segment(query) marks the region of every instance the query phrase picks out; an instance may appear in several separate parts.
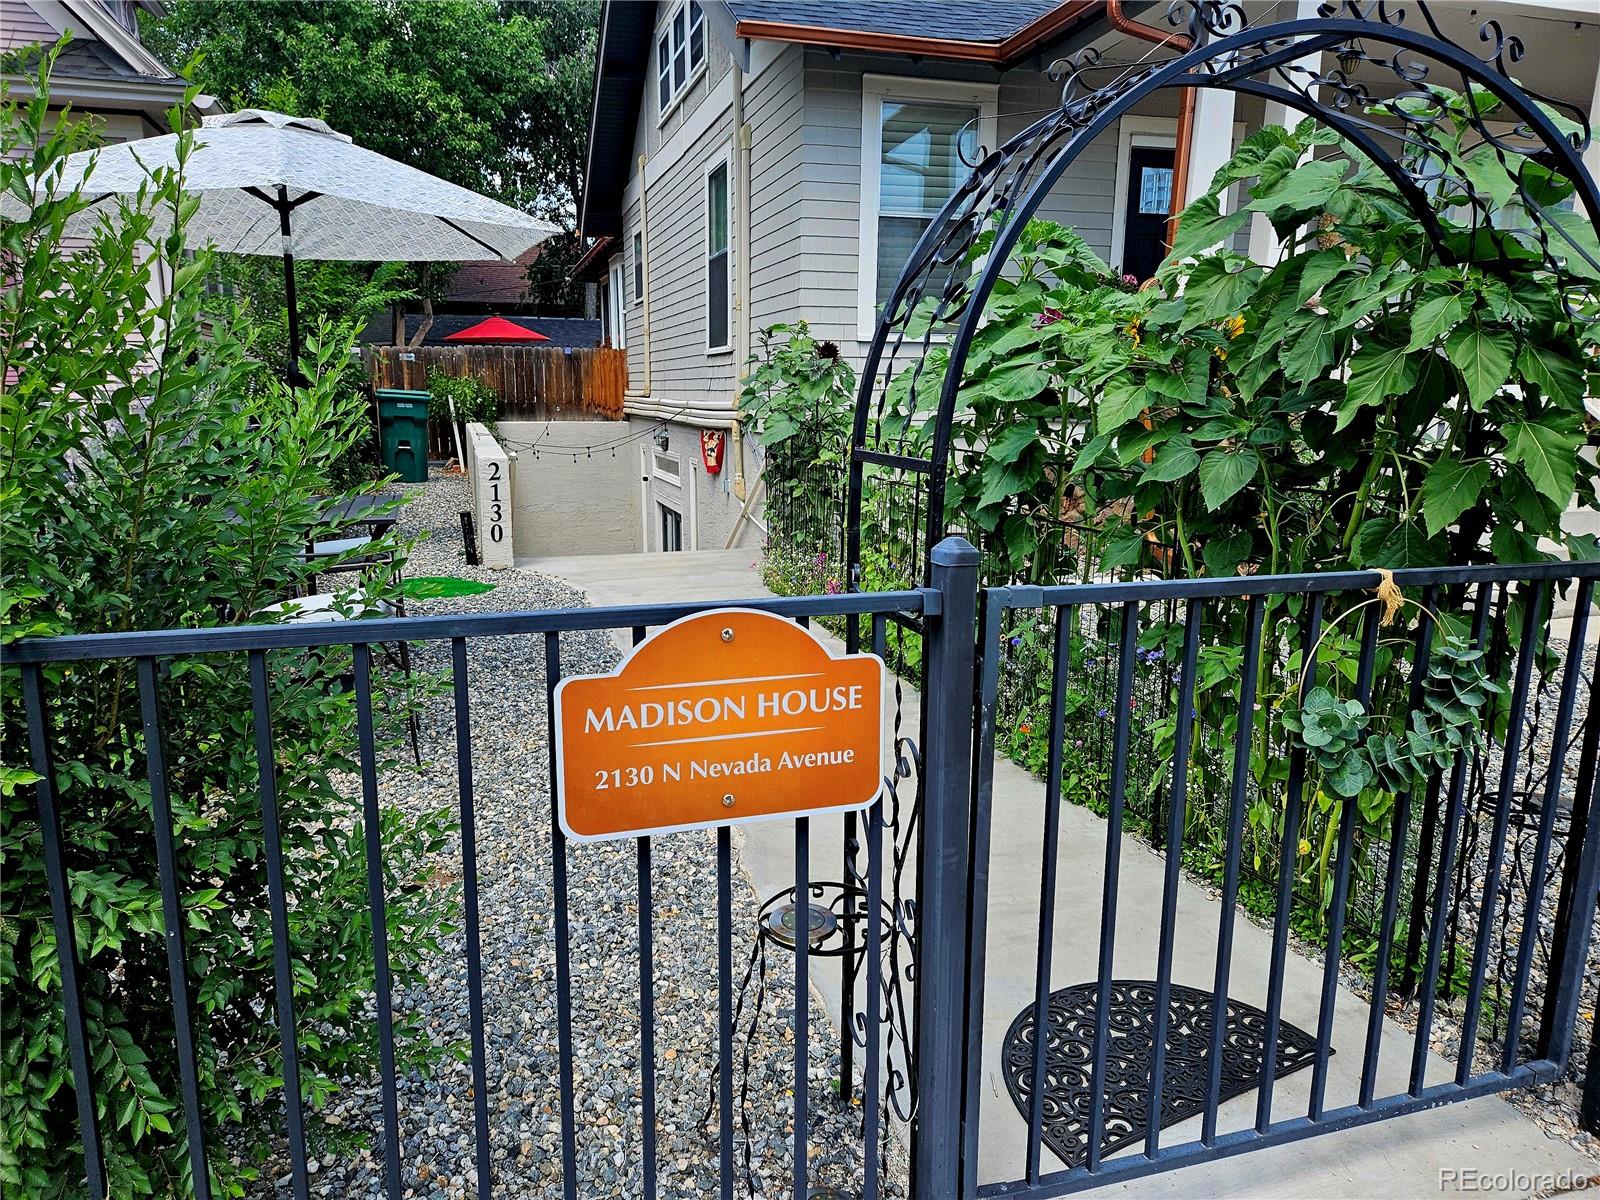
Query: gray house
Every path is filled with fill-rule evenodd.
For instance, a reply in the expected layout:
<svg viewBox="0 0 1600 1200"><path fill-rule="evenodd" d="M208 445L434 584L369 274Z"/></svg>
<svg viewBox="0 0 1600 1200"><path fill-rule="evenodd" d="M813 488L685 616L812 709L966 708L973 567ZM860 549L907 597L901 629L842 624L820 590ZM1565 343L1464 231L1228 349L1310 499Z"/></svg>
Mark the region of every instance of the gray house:
<svg viewBox="0 0 1600 1200"><path fill-rule="evenodd" d="M629 354L629 418L666 426L663 434L640 439L640 537L648 550L758 545L760 451L739 425L738 381L760 328L801 319L859 364L872 335L876 312L919 235L968 170L961 155L1005 139L1060 103L1060 86L1046 74L1052 62L1093 44L1108 82L1133 63L1174 54L1165 4L1088 0L669 0L604 4L580 228L591 244L579 270L602 285L605 337ZM1243 136L1263 123L1297 120L1258 99L1201 91L1188 115L1169 89L1105 134L1059 183L1042 215L1075 227L1107 262L1143 278L1159 263L1168 210L1202 193ZM1470 45L1482 20L1494 15L1530 43L1525 84L1592 110L1600 107L1600 16L1592 0L1490 0L1436 6L1435 15L1450 36ZM1253 22L1316 16L1316 0L1246 2ZM1275 251L1269 225L1240 233L1240 249L1265 256ZM724 468L708 474L701 443L724 438Z"/></svg>

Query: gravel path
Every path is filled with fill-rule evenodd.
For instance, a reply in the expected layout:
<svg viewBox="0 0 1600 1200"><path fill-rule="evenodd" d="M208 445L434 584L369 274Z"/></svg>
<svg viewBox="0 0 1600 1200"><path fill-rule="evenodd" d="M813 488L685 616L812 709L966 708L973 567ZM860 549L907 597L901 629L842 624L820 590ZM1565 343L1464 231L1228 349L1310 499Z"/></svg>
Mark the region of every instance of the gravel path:
<svg viewBox="0 0 1600 1200"><path fill-rule="evenodd" d="M474 639L469 650L491 1138L495 1196L542 1198L560 1195L560 1096L543 649L543 637ZM642 1195L641 1096L635 845L631 842L572 846L568 853L578 1190L586 1197ZM717 1190L718 1142L712 1095L717 1038L714 834L690 832L654 842L657 1129L660 1196L701 1197ZM397 1011L418 1014L437 1043L459 1049L430 1079L402 1078L399 1103L406 1196L446 1198L476 1196L465 941L458 931L426 967L427 986L394 997ZM496 585L484 595L410 603L413 612L512 610L583 606L586 598L559 580L520 571L490 571L465 565L456 513L468 504L463 480L437 474L429 485L408 487L401 529L432 532L411 554L406 574L476 579ZM751 1052L748 1115L754 1176L750 1194L779 1194L788 1189L792 1165L793 1016L769 1002ZM838 1041L818 997L812 996L810 1062L812 1186L851 1184L860 1178L860 1108L833 1099ZM429 700L421 722L422 771L390 771L381 783L384 801L417 811L457 805L452 697L447 693ZM380 1109L374 1081L351 1085L329 1105L333 1123L375 1132L355 1157L318 1164L311 1191L321 1197L367 1196L381 1191ZM595 672L613 665L619 653L606 633L578 632L560 639L564 672ZM736 980L746 961L758 903L738 863L735 837L734 912ZM414 647L416 671L448 674L448 645ZM460 845L454 843L438 859L437 878L460 889ZM792 961L772 960L768 979L792 996ZM285 1165L268 1174L278 1195L289 1194Z"/></svg>

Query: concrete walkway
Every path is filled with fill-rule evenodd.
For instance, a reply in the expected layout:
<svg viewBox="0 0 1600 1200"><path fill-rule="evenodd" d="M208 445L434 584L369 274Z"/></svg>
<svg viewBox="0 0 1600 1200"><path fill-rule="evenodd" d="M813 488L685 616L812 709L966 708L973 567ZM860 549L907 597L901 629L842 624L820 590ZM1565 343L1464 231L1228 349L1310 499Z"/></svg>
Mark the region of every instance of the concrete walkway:
<svg viewBox="0 0 1600 1200"><path fill-rule="evenodd" d="M1204 1197L1433 1197L1444 1195L1524 1196L1531 1190L1517 1181L1533 1178L1538 1189L1596 1172L1593 1162L1552 1138L1502 1098L1489 1097L1108 1187L1095 1194ZM1010 1021L1033 1000L1039 917L1043 783L1001 756L995 762L980 1145L980 1182L1017 1180L1023 1173L1027 1129L1007 1091L996 1060ZM571 581L597 605L684 600L731 600L766 595L755 568L756 551L742 550L667 554L551 558L518 564ZM1051 988L1091 981L1096 975L1106 824L1083 807L1063 804ZM1164 859L1130 837L1121 849L1115 976L1154 978ZM1174 982L1211 989L1220 904L1185 879L1179 891ZM1356 1102L1369 1006L1341 988L1336 1003L1326 1102L1329 1111ZM793 831L787 822L741 826L743 863L759 896L767 896L793 885ZM1270 933L1241 915L1236 922L1230 996L1264 1006ZM1291 951L1287 965L1283 1019L1315 1033L1322 966ZM1384 1023L1377 1095L1404 1092L1413 1038L1396 1023ZM842 854L842 820L813 819L811 842L812 878L839 879ZM1305 1114L1311 1074L1308 1068L1277 1083L1273 1116L1281 1120ZM1222 1105L1218 1132L1246 1128L1254 1121L1255 1091ZM839 979L827 961L814 961L814 978L837 1026ZM1197 1119L1163 1131L1163 1145L1176 1145L1199 1137ZM1451 1078L1453 1065L1433 1057L1427 1074L1430 1085ZM915 730L919 697L907 688L904 727ZM1454 1181L1477 1175L1479 1186L1444 1181L1446 1171ZM1044 1170L1060 1169L1046 1148Z"/></svg>

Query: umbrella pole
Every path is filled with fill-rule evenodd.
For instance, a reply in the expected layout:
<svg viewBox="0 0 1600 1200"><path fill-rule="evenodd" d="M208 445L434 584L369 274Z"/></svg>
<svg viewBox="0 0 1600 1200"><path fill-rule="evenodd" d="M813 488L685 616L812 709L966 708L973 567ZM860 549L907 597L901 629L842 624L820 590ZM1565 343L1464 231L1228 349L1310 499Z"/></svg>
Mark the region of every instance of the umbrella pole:
<svg viewBox="0 0 1600 1200"><path fill-rule="evenodd" d="M300 369L301 346L293 253L291 249L291 215L293 207L288 200L287 189L283 184L277 187L277 200L274 206L279 214L280 230L284 240L284 252L283 256L288 345L288 365L287 378L291 386L303 386L307 382Z"/></svg>

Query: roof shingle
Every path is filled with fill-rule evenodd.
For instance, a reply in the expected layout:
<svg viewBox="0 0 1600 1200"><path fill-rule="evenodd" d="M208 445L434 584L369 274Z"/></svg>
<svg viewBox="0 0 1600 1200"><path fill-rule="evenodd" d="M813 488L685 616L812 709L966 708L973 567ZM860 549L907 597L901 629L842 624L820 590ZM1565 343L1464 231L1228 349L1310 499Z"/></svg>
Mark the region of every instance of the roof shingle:
<svg viewBox="0 0 1600 1200"><path fill-rule="evenodd" d="M879 0L873 3L841 2L834 0L729 0L728 6L736 20L760 21L899 36L941 36L930 27L930 7L919 0ZM937 27L964 42L1000 42L1057 8L1059 0L943 0L938 6Z"/></svg>

